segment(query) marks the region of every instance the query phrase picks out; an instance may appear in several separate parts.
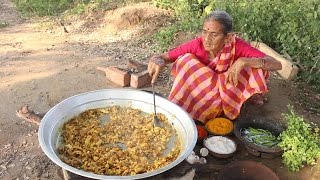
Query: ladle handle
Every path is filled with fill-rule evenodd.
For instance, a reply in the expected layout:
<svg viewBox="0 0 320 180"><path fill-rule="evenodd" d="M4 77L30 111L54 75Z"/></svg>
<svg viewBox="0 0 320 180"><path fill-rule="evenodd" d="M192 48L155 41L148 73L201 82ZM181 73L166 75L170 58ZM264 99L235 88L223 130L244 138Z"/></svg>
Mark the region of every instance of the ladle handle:
<svg viewBox="0 0 320 180"><path fill-rule="evenodd" d="M151 83L153 95L153 99L154 111L154 116L156 116L156 111L155 98L155 94L154 83Z"/></svg>

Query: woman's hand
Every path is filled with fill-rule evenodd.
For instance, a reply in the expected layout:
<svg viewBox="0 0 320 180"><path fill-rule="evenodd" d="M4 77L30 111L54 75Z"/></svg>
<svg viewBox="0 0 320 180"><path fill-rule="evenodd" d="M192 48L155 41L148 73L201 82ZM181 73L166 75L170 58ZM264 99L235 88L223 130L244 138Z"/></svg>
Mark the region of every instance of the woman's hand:
<svg viewBox="0 0 320 180"><path fill-rule="evenodd" d="M152 82L153 84L156 80L161 70L165 65L165 61L160 57L162 56L154 56L150 58L148 65L148 70L149 74L152 78L151 84Z"/></svg>
<svg viewBox="0 0 320 180"><path fill-rule="evenodd" d="M227 82L227 83L231 83L229 84L236 86L238 84L238 80L240 72L246 65L246 61L242 60L243 59L238 59L235 63L230 66L227 72L227 78L226 76Z"/></svg>
<svg viewBox="0 0 320 180"><path fill-rule="evenodd" d="M227 83L229 83L232 85L236 86L238 83L238 79L240 72L245 66L253 68L259 68L270 71L277 70L281 70L282 68L282 64L271 56L265 55L267 56L265 56L261 58L257 58L251 57L253 58L248 58L242 57L235 61L235 63L231 65L227 72Z"/></svg>

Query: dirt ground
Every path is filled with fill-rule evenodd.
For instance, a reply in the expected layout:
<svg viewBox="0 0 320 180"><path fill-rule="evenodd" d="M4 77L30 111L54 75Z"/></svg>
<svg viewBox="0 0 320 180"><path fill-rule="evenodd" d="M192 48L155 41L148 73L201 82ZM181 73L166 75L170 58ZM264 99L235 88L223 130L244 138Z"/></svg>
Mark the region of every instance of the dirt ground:
<svg viewBox="0 0 320 180"><path fill-rule="evenodd" d="M155 8L147 3L140 3L108 11L93 13L81 17L65 20L65 27L68 33L59 25L58 20L42 19L23 19L15 10L10 0L1 0L0 13L0 20L9 23L8 27L0 29L0 97L1 101L0 116L0 179L10 180L27 179L63 179L60 168L48 159L39 146L36 126L22 120L16 116L16 109L27 103L31 109L41 113L45 113L60 101L77 94L93 90L116 87L116 85L106 79L103 73L96 70L99 65L103 67L125 63L130 59L146 63L149 57L155 53L152 49L155 45L150 39L152 32L168 23L171 16L170 12ZM259 115L264 115L282 123L281 114L287 112L287 104L295 105L295 110L306 118L319 124L319 115L313 105L320 100L320 95L299 89L293 82L286 82L274 73L270 82L270 92L268 96L268 103L261 108L246 106L242 114ZM306 167L298 173L291 173L281 164L281 158L269 159L258 158L249 154L242 148L235 157L227 161L223 161L213 158L207 160L212 163L196 168L196 174L195 179L213 179L218 169L212 165L216 163L222 165L231 161L249 159L263 164L269 167L282 179L310 179L318 173L315 167ZM170 89L170 76L167 72L162 74L157 84L157 88L160 93L167 95ZM158 176L159 179L166 179L170 177L177 177L182 174L178 171L171 170L171 175ZM192 38L183 34L177 37L176 44ZM178 168L182 171L191 166L184 162ZM144 89L150 89L147 85Z"/></svg>

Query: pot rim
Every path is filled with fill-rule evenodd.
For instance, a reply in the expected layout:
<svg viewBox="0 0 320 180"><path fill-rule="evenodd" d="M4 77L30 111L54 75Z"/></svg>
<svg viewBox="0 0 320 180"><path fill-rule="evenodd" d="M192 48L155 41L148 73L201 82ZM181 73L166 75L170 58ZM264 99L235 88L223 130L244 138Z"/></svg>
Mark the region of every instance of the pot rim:
<svg viewBox="0 0 320 180"><path fill-rule="evenodd" d="M193 120L187 112L182 108L166 99L156 95L156 102L157 107L162 108L162 107L171 111L171 112L176 111L179 113L174 117L178 120L177 124L188 130L184 129L185 137L189 137L191 139L184 140L185 142L184 148L176 160L165 166L154 171L149 172L135 175L131 176L116 176L100 175L89 172L84 171L71 166L63 162L57 155L57 153L52 145L52 139L57 139L57 134L59 133L54 133L63 123L64 118L63 113L59 114L56 113L60 111L69 112L63 108L65 106L69 106L73 108L77 107L78 108L85 103L92 103L93 101L90 97L97 95L102 96L100 101L105 100L113 100L111 96L115 94L119 96L118 98L122 96L127 96L133 98L132 102L136 101L143 96L143 102L137 102L142 103L151 104L153 100L152 94L140 90L117 88L112 89L104 89L86 92L72 96L62 101L53 107L46 113L41 122L38 133L38 137L40 145L43 151L49 159L59 166L69 171L82 176L95 179L140 179L153 176L159 174L168 170L172 168L182 162L192 152L197 140L197 132L195 124ZM81 100L86 100L83 104L75 105L71 103L73 102L80 103ZM185 121L179 122L181 118ZM150 110L154 107L150 105ZM167 107L163 107L164 104ZM177 117L179 114L181 117Z"/></svg>
<svg viewBox="0 0 320 180"><path fill-rule="evenodd" d="M209 136L203 140L203 146L209 150L210 154L214 155L215 157L222 158L226 158L230 157L237 152L238 146L235 140L232 139L228 137L220 135L211 135ZM215 152L211 150L205 145L205 141L210 138L212 138L213 137L222 137L228 139L232 141L235 147L235 150L233 152L226 154L222 154Z"/></svg>
<svg viewBox="0 0 320 180"><path fill-rule="evenodd" d="M277 153L283 151L279 146L271 147L265 147L257 145L246 140L240 133L240 129L243 128L248 127L250 126L241 126L241 121L245 121L244 124L248 125L251 123L255 123L255 127L253 128L260 128L265 129L271 131L270 129L261 127L259 126L262 125L267 122L268 123L273 127L271 128L275 128L274 125L275 127L277 123L265 117L258 116L256 117L251 117L241 120L240 119L235 121L234 125L234 129L233 131L236 137L245 145L255 150L260 152L271 153ZM281 133L283 130L283 128L281 127L277 127L280 129L278 129Z"/></svg>

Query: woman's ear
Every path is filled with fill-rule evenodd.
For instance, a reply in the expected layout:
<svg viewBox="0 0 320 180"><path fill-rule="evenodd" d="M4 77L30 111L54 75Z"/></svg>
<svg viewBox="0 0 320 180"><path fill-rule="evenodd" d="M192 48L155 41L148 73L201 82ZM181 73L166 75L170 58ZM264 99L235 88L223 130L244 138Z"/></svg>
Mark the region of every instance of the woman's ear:
<svg viewBox="0 0 320 180"><path fill-rule="evenodd" d="M228 44L232 41L233 33L227 33L226 37L225 35L224 43L227 44Z"/></svg>

